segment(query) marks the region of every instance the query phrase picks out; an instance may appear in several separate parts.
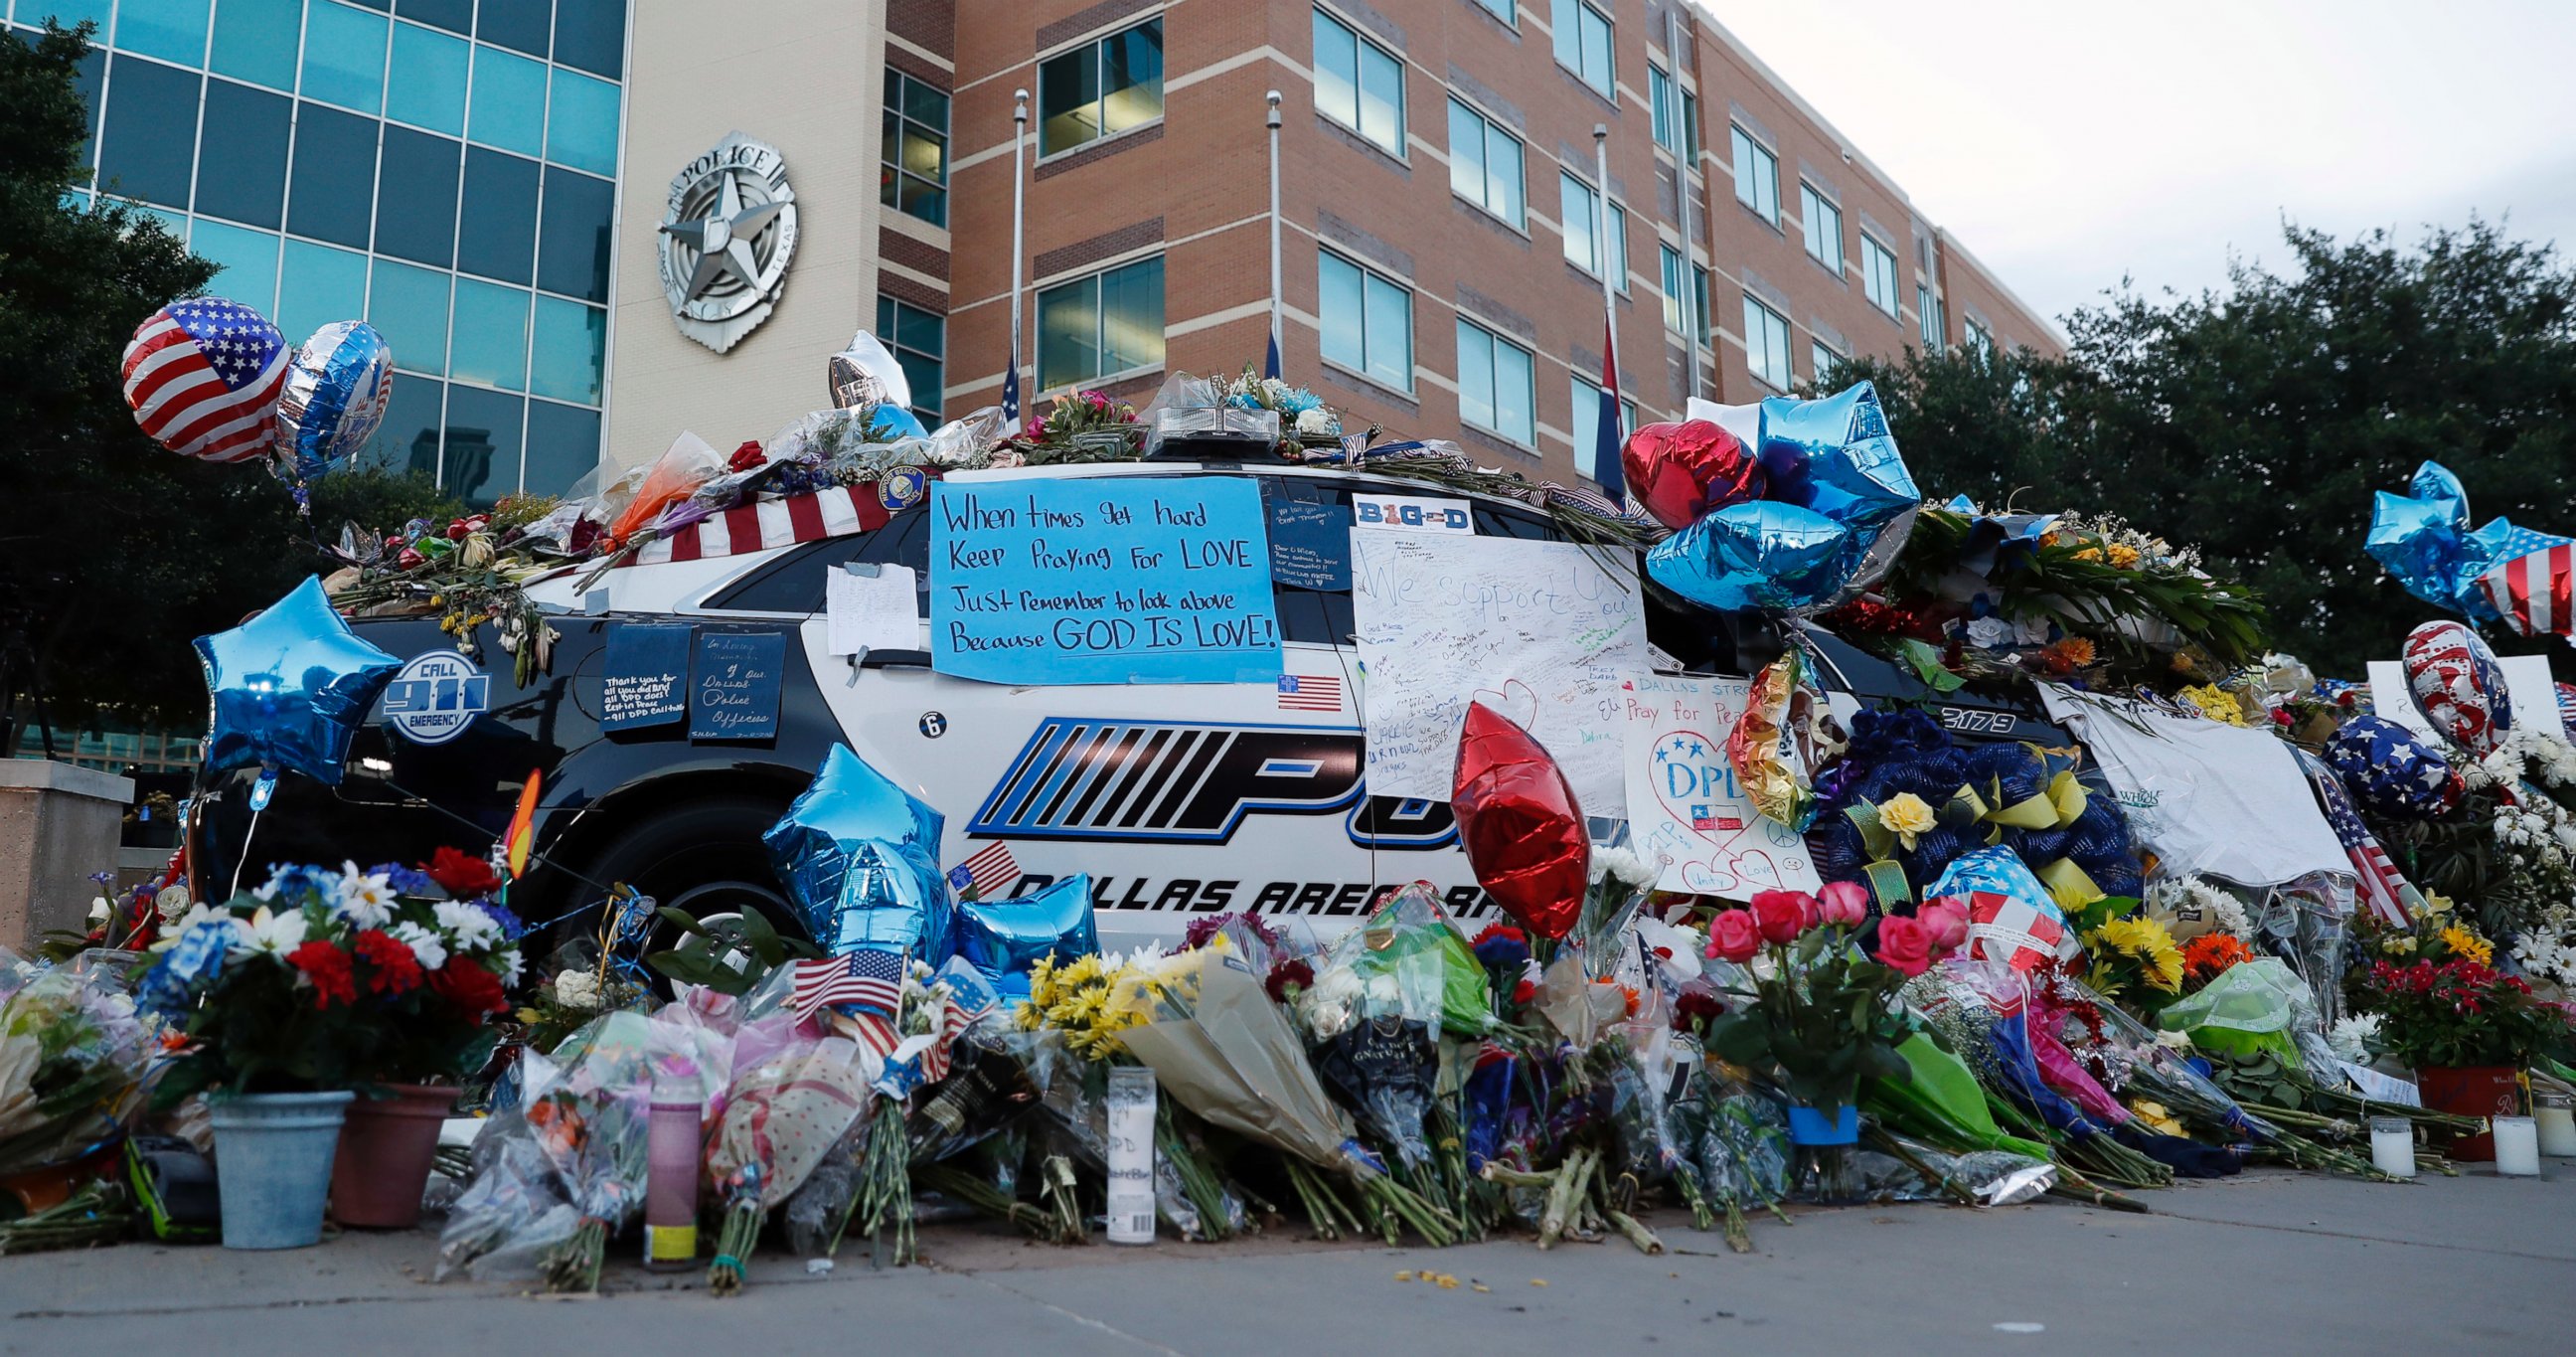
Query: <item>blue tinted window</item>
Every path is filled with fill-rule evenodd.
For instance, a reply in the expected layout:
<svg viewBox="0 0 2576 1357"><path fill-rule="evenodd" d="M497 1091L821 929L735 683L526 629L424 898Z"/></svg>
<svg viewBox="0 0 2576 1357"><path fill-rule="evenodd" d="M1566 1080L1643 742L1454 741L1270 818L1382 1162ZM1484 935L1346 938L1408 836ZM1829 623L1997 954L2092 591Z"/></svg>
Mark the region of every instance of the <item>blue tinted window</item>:
<svg viewBox="0 0 2576 1357"><path fill-rule="evenodd" d="M548 55L552 18L550 0L480 0L478 34L483 40L497 43L540 58Z"/></svg>
<svg viewBox="0 0 2576 1357"><path fill-rule="evenodd" d="M541 400L529 402L526 463L523 487L527 493L560 495L598 467L601 417L597 411L574 408Z"/></svg>
<svg viewBox="0 0 2576 1357"><path fill-rule="evenodd" d="M375 434L363 445L357 457L359 464L413 469L434 479L438 471L438 448L445 386L435 379L400 372L393 381L386 415Z"/></svg>
<svg viewBox="0 0 2576 1357"><path fill-rule="evenodd" d="M530 293L462 277L456 283L449 371L450 378L515 391L524 390Z"/></svg>
<svg viewBox="0 0 2576 1357"><path fill-rule="evenodd" d="M626 20L626 0L557 0L554 34L554 60L614 79L621 77Z"/></svg>
<svg viewBox="0 0 2576 1357"><path fill-rule="evenodd" d="M222 80L208 81L205 93L205 134L199 143L196 211L274 229L281 224L288 149L290 101L283 96Z"/></svg>
<svg viewBox="0 0 2576 1357"><path fill-rule="evenodd" d="M89 167L93 162L101 111L99 93L106 60L105 51L94 48L78 60L75 76L75 85L87 109L87 135L79 154L79 164Z"/></svg>
<svg viewBox="0 0 2576 1357"><path fill-rule="evenodd" d="M546 154L550 160L603 175L615 174L618 141L620 92L618 86L559 68L553 74L552 98L549 105Z"/></svg>
<svg viewBox="0 0 2576 1357"><path fill-rule="evenodd" d="M449 388L441 485L477 508L489 507L500 495L515 492L519 488L523 397L454 384Z"/></svg>
<svg viewBox="0 0 2576 1357"><path fill-rule="evenodd" d="M605 312L599 308L541 295L536 300L535 339L529 389L536 394L595 405L600 403L605 333Z"/></svg>
<svg viewBox="0 0 2576 1357"><path fill-rule="evenodd" d="M189 245L192 252L222 267L207 287L208 292L243 303L265 315L274 314L278 277L279 238L273 234L201 219L196 221ZM301 333L289 333L289 342L300 341Z"/></svg>
<svg viewBox="0 0 2576 1357"><path fill-rule="evenodd" d="M388 22L383 16L322 0L314 0L307 18L302 65L302 96L371 114L381 111Z"/></svg>
<svg viewBox="0 0 2576 1357"><path fill-rule="evenodd" d="M111 6L110 0L60 0L49 5L42 0L20 0L18 16L19 22L40 27L47 17L53 17L66 30L74 28L83 20L95 21L102 39L108 26Z"/></svg>
<svg viewBox="0 0 2576 1357"><path fill-rule="evenodd" d="M120 56L113 63L97 185L104 191L184 209L188 202L200 77L168 66Z"/></svg>
<svg viewBox="0 0 2576 1357"><path fill-rule="evenodd" d="M393 351L397 366L434 374L444 371L447 343L450 275L380 259L374 264L366 320L383 335Z"/></svg>
<svg viewBox="0 0 2576 1357"><path fill-rule="evenodd" d="M473 0L396 0L395 13L400 17L438 26L460 34L471 34L473 15Z"/></svg>
<svg viewBox="0 0 2576 1357"><path fill-rule="evenodd" d="M124 0L118 7L114 45L118 47L197 67L205 60L208 25L208 0Z"/></svg>
<svg viewBox="0 0 2576 1357"><path fill-rule="evenodd" d="M606 181L548 166L545 172L545 194L538 257L538 287L599 302L607 301L613 185Z"/></svg>
<svg viewBox="0 0 2576 1357"><path fill-rule="evenodd" d="M284 243L280 293L275 316L281 330L298 339L331 322L365 317L368 261L363 254L291 239ZM405 357L398 350L395 355L398 365Z"/></svg>
<svg viewBox="0 0 2576 1357"><path fill-rule="evenodd" d="M302 0L223 0L214 16L210 66L215 72L288 91L294 88L303 7Z"/></svg>
<svg viewBox="0 0 2576 1357"><path fill-rule="evenodd" d="M394 24L386 111L389 117L453 135L464 132L469 44L459 38L415 25Z"/></svg>
<svg viewBox="0 0 2576 1357"><path fill-rule="evenodd" d="M384 128L374 249L383 253L441 267L451 266L454 256L461 143L391 125Z"/></svg>
<svg viewBox="0 0 2576 1357"><path fill-rule="evenodd" d="M477 46L471 99L469 135L472 140L534 156L540 154L543 146L547 66L488 46Z"/></svg>
<svg viewBox="0 0 2576 1357"><path fill-rule="evenodd" d="M461 221L457 257L458 269L522 284L530 282L534 260L539 174L537 162L476 147L466 150L463 202L469 206Z"/></svg>
<svg viewBox="0 0 2576 1357"><path fill-rule="evenodd" d="M375 150L379 123L308 103L300 105L290 188L289 229L294 233L361 248L368 244L375 182Z"/></svg>

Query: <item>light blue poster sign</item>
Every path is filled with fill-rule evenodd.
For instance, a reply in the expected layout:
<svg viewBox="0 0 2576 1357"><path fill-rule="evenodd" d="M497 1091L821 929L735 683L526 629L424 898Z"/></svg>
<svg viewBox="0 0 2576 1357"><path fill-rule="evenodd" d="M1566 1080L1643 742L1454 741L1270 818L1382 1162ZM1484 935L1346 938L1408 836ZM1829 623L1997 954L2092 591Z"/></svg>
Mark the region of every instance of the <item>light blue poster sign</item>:
<svg viewBox="0 0 2576 1357"><path fill-rule="evenodd" d="M1263 505L1257 487L1247 480L1213 477L1029 480L980 485L939 482L932 490L931 607L933 669L965 678L1021 685L1273 682L1282 668Z"/></svg>

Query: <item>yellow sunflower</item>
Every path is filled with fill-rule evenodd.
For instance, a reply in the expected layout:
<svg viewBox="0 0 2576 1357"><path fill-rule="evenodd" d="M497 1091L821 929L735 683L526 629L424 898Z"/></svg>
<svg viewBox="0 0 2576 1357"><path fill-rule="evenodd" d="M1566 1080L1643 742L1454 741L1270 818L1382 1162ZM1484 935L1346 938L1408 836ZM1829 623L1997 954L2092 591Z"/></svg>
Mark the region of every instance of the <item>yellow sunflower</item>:
<svg viewBox="0 0 2576 1357"><path fill-rule="evenodd" d="M2093 932L2093 940L2139 962L2148 985L2169 993L2179 993L2185 967L2181 954L2170 934L2160 922L2144 917L2112 919Z"/></svg>
<svg viewBox="0 0 2576 1357"><path fill-rule="evenodd" d="M2439 934L2440 940L2453 955L2471 960L2481 966L2492 965L2494 945L2461 925L2453 924L2444 927Z"/></svg>

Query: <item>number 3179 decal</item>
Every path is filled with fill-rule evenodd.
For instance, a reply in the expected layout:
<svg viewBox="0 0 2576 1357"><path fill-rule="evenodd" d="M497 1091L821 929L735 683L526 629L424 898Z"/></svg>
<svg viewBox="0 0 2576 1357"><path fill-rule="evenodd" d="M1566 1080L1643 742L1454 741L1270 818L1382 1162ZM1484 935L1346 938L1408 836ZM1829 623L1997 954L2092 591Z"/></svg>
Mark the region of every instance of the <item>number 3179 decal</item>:
<svg viewBox="0 0 2576 1357"><path fill-rule="evenodd" d="M2008 735L2016 728L2018 718L2014 713L1950 706L1938 708L1940 723L1949 730L1965 733L1999 735Z"/></svg>

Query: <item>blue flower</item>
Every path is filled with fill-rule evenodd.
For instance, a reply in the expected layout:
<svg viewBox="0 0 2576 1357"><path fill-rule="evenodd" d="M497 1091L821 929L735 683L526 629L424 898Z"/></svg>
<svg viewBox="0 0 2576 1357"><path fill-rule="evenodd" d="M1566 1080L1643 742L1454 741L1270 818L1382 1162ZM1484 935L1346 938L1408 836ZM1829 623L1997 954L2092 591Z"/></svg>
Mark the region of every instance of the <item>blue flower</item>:
<svg viewBox="0 0 2576 1357"><path fill-rule="evenodd" d="M298 908L314 899L329 900L336 892L339 874L326 868L309 864L272 864L270 879L251 893L260 900L274 904L281 902Z"/></svg>
<svg viewBox="0 0 2576 1357"><path fill-rule="evenodd" d="M413 896L427 896L439 893L436 883L424 872L416 868L389 862L369 868L366 874L372 876L383 876L398 894Z"/></svg>
<svg viewBox="0 0 2576 1357"><path fill-rule="evenodd" d="M1321 400L1310 391L1302 388L1293 388L1278 397L1278 409L1292 417L1321 406Z"/></svg>
<svg viewBox="0 0 2576 1357"><path fill-rule="evenodd" d="M211 985L219 975L237 927L229 920L203 920L191 926L145 975L136 987L137 1006L175 1020L183 1018L193 1009L199 988Z"/></svg>
<svg viewBox="0 0 2576 1357"><path fill-rule="evenodd" d="M528 926L506 906L496 901L486 899L474 902L500 927L505 940L515 941L525 935Z"/></svg>

